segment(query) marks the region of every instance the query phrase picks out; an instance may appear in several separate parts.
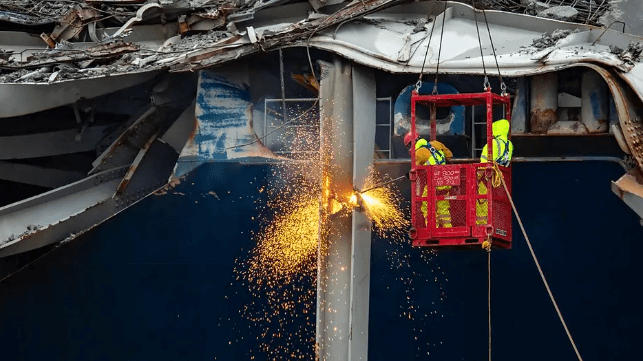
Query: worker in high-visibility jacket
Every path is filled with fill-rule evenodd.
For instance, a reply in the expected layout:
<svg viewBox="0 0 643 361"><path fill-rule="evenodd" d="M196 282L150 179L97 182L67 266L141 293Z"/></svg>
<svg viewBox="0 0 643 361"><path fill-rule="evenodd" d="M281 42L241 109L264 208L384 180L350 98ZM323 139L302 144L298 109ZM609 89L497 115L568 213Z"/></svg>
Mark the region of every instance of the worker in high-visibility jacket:
<svg viewBox="0 0 643 361"><path fill-rule="evenodd" d="M415 143L415 159L416 165L441 165L446 164L447 160L451 159L453 155L451 151L445 146L441 142L435 141L428 142L424 139L417 136ZM448 200L441 200L436 202L436 227L451 228L452 226L450 211L450 204ZM450 186L440 186L436 188L436 195L443 196L448 195L451 188ZM413 139L410 132L404 138L405 144L410 151L411 144L413 144ZM421 205L421 210L426 221L428 213L428 207L427 202L423 201ZM428 191L426 184L426 180L418 182L418 187L423 187L423 197L427 197Z"/></svg>
<svg viewBox="0 0 643 361"><path fill-rule="evenodd" d="M507 119L501 119L493 122L492 127L493 138L492 151L493 161L499 165L506 167L510 165L513 152L513 143L507 138L511 127ZM487 199L478 199L476 203L476 225L484 225L488 223L488 208ZM477 175L478 181L478 195L487 195L488 189L483 179L484 175L484 170L479 170ZM483 147L480 162L483 163L488 163L488 144Z"/></svg>

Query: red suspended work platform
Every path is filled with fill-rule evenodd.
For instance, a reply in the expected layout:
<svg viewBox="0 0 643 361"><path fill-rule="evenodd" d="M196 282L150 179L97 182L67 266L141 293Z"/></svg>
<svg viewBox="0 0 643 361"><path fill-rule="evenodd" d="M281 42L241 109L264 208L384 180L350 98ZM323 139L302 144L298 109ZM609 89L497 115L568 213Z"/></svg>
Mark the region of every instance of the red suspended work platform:
<svg viewBox="0 0 643 361"><path fill-rule="evenodd" d="M512 208L504 188L492 163L478 163L435 165L415 165L415 147L411 147L412 164L410 173L411 185L411 208L412 224L409 232L413 246L436 247L450 246L457 247L480 245L490 237L493 247L511 249L512 229ZM416 139L416 109L417 105L430 107L431 141L436 139L436 108L460 105L486 106L487 144L493 144L492 124L494 107L502 107L505 119L510 120L510 95L499 95L492 93L489 88L487 92L437 95L420 95L414 91L411 98L411 125L412 139ZM509 191L511 191L511 168L498 165L497 168L502 175ZM493 159L492 147L488 147L487 159Z"/></svg>

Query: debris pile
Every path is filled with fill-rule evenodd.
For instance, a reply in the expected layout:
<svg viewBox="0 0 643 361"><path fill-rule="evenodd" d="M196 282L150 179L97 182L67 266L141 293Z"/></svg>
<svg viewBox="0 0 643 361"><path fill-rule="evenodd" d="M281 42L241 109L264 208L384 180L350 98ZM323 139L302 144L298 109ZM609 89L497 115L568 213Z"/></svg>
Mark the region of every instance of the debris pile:
<svg viewBox="0 0 643 361"><path fill-rule="evenodd" d="M561 39L565 38L573 32L569 30L559 30L561 29L553 31L551 34L547 33L543 34L541 38L535 39L531 45L532 48L536 48L538 50L544 49L553 46Z"/></svg>
<svg viewBox="0 0 643 361"><path fill-rule="evenodd" d="M242 1L238 0L154 0L148 1L72 0L10 1L0 0L0 20L21 24L30 16L28 25L45 25L50 29L43 32L44 26L27 31L29 43L22 47L11 44L12 50L0 48L0 83L53 82L64 80L171 68L178 71L189 71L214 65L260 51L266 51L286 44L304 40L309 36L328 27L359 18L365 14L395 5L403 0L365 0L359 3L350 3L332 15L313 13L306 19L297 23L285 24L257 31L251 27L241 27L241 22L253 19L255 11L283 4L283 0ZM419 32L425 27L426 21L415 23ZM34 35L40 36L41 44L33 46ZM222 59L210 60L215 53ZM233 47L238 50L233 51L220 49ZM191 64L205 59L209 59L201 64Z"/></svg>
<svg viewBox="0 0 643 361"><path fill-rule="evenodd" d="M578 16L578 11L574 8L570 6L555 6L542 11L537 13L537 16L541 17L550 18L557 20L566 21L574 21Z"/></svg>
<svg viewBox="0 0 643 361"><path fill-rule="evenodd" d="M628 64L633 65L641 60L641 54L643 51L643 43L639 42L630 42L626 49L622 49L614 45L609 45L610 52L616 55L621 60Z"/></svg>
<svg viewBox="0 0 643 361"><path fill-rule="evenodd" d="M584 0L559 0L555 1L541 0L483 0L484 5L489 9L499 10L525 14L565 21L596 25L600 25L599 20L603 15L610 11L610 1ZM473 2L479 3L478 0Z"/></svg>
<svg viewBox="0 0 643 361"><path fill-rule="evenodd" d="M51 24L57 21L62 16L69 12L71 8L75 6L77 1L43 1L21 0L2 0L0 3L0 20L23 25L38 25Z"/></svg>
<svg viewBox="0 0 643 361"><path fill-rule="evenodd" d="M224 39L234 37L237 29L226 29L226 23L234 28L234 23L225 21L227 16L237 10L252 10L257 7L266 7L276 1L257 2L253 1L242 2L235 0L168 0L146 1L70 0L62 1L48 0L34 1L30 0L10 1L0 0L0 21L23 25L39 25L39 28L28 28L23 32L42 39L41 45L25 44L24 49L12 50L0 48L0 83L51 82L63 80L167 68L171 62L187 52L201 49ZM144 32L139 33L140 26L156 26L146 40ZM133 34L136 39L129 41L128 37ZM14 49L18 47L10 43Z"/></svg>

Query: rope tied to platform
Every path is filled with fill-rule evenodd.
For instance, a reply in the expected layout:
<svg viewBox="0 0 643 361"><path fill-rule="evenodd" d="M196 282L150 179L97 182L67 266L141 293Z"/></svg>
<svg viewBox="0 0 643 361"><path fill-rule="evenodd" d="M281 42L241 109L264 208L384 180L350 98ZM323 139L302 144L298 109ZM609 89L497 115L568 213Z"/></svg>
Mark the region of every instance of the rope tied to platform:
<svg viewBox="0 0 643 361"><path fill-rule="evenodd" d="M550 298L567 335L579 361L583 361L583 360L575 343L567 325L559 308L539 263L518 212L504 179L498 168L497 164L494 160L493 165L500 176L500 180L506 193L518 222L531 254L543 282ZM489 349L489 360L491 360L491 352ZM491 345L491 338L489 338L489 345ZM489 269L489 276L490 274L490 267ZM489 294L490 292L490 286L489 288Z"/></svg>

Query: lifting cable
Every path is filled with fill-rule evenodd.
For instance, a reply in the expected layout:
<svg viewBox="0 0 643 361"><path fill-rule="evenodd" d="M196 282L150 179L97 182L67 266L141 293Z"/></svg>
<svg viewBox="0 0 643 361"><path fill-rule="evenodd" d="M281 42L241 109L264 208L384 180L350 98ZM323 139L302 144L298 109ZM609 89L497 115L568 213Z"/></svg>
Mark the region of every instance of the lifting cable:
<svg viewBox="0 0 643 361"><path fill-rule="evenodd" d="M501 92L501 96L506 96L506 86L502 78L497 57L490 30L486 14L484 7L484 4L481 5L480 10L483 14L493 54L498 74ZM472 3L473 7L474 19L476 26L477 35L478 39L482 63L484 76L484 90L486 91L490 88L490 84L486 70L479 29L477 18L477 12L480 11L476 8L475 3Z"/></svg>
<svg viewBox="0 0 643 361"><path fill-rule="evenodd" d="M434 18L432 25L428 43L425 54L421 70L418 81L416 83L416 93L419 93L421 86L422 86L423 72L428 54L435 24L437 18Z"/></svg>
<svg viewBox="0 0 643 361"><path fill-rule="evenodd" d="M490 85L487 74L486 69L482 47L477 18L477 10L474 5L473 7L474 21L476 25L477 34L479 45L480 52L484 75L484 90L486 91Z"/></svg>
<svg viewBox="0 0 643 361"><path fill-rule="evenodd" d="M506 90L506 86L502 78L497 59L497 57L493 43L486 14L483 3L482 11L485 21L488 32L488 34L493 52L494 58L496 65L497 68L500 85L501 90L501 94L502 96L506 96L507 95Z"/></svg>
<svg viewBox="0 0 643 361"><path fill-rule="evenodd" d="M551 300L562 324L579 361L583 360L573 339L565 321L552 293L544 274L538 261L519 215L514 203L511 195L508 189L503 176L500 174L500 179L517 219L533 259L543 282ZM501 174L496 162L494 160L493 165L495 171ZM490 318L489 320L489 326L490 324Z"/></svg>
<svg viewBox="0 0 643 361"><path fill-rule="evenodd" d="M437 95L438 93L437 89L438 79L440 61L441 51L443 36L444 28L446 20L447 1L444 1L444 8L443 13L442 26L440 40L438 56L436 68L436 72L435 76L434 85L432 92L432 95Z"/></svg>
<svg viewBox="0 0 643 361"><path fill-rule="evenodd" d="M493 160L494 175L491 183L494 188L502 184L516 216L522 232L539 273L560 320L572 346L579 361L583 360L581 356L559 308L539 263L522 222L520 218L508 188L496 162ZM483 243L483 247L487 250L488 291L488 316L489 348L488 353L489 361L491 361L491 275L490 260L491 242L489 234L487 242ZM502 96L507 96L506 86L502 78L487 18L483 4L482 10L490 41L498 74ZM482 52L482 47L479 34L475 6L474 8L474 19L478 33L478 38L480 46L483 69L485 76L485 91L489 85Z"/></svg>
<svg viewBox="0 0 643 361"><path fill-rule="evenodd" d="M492 242L491 238L492 234L492 227L488 225L487 232L487 240L482 243L482 247L487 253L487 290L488 318L488 360L491 361L492 359L491 355L492 349L492 334L491 311L491 254Z"/></svg>
<svg viewBox="0 0 643 361"><path fill-rule="evenodd" d="M491 353L492 351L492 334L491 311L491 251L490 234L489 237L489 244L487 249L487 285L488 295L487 299L488 303L488 360L491 361L492 359Z"/></svg>

